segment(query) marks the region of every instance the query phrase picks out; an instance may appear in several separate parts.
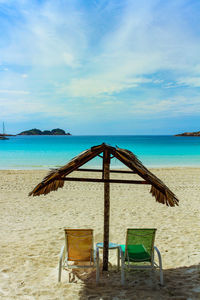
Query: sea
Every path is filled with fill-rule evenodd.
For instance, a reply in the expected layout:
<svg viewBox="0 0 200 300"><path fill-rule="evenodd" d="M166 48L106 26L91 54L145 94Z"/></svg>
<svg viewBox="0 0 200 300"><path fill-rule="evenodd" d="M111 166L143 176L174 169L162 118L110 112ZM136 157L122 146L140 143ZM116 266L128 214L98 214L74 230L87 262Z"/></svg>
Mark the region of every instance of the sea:
<svg viewBox="0 0 200 300"><path fill-rule="evenodd" d="M30 169L47 169L56 168L66 164L70 160L81 152L93 146L98 145L104 142L112 146L127 149L133 152L142 162L146 167L172 167L176 166L181 167L200 167L200 137L188 137L145 135L112 136L107 135L103 136L15 136L11 137L7 140L0 140L0 169L13 169L17 170ZM85 167L102 167L102 158L95 158L85 165ZM111 167L116 169L118 168L122 168L123 166L115 157L111 161Z"/></svg>

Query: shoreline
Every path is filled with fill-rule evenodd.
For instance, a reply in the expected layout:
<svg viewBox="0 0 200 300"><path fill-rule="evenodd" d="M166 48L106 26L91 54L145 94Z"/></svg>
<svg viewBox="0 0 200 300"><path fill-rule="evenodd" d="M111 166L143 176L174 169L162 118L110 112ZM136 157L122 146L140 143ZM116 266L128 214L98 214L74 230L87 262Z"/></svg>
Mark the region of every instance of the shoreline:
<svg viewBox="0 0 200 300"><path fill-rule="evenodd" d="M146 165L144 166L148 169L186 169L196 169L200 168L200 164L198 165L154 165L150 166ZM31 167L17 168L0 168L0 172L3 171L38 171L49 170L56 169L61 167L61 165L57 165L59 166L55 166L41 167L35 167L29 168ZM110 169L117 170L129 170L129 168L111 166L113 167ZM100 168L99 166L95 166L95 167L90 166L89 168L91 169L95 169L95 168L99 169Z"/></svg>

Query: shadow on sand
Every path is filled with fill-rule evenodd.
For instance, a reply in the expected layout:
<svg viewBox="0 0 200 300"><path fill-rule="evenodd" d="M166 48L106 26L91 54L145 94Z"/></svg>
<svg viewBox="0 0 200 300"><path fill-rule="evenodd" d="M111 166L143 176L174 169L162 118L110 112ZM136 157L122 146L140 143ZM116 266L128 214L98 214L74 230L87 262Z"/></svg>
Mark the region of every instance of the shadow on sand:
<svg viewBox="0 0 200 300"><path fill-rule="evenodd" d="M81 282L81 288L79 292L78 299L85 300L117 300L121 299L125 300L132 299L143 299L148 300L152 299L161 300L200 300L200 265L191 265L193 266L168 269L164 270L164 286L160 286L159 281L159 276L156 271L155 276L151 276L150 271L139 270L133 270L126 272L126 282L125 286L121 286L120 281L120 272L117 272L116 268L111 266L109 272L102 272L100 278L100 283L96 286L95 270L89 273L83 273L81 274L77 271L72 271L74 272L71 277L73 282L77 281Z"/></svg>

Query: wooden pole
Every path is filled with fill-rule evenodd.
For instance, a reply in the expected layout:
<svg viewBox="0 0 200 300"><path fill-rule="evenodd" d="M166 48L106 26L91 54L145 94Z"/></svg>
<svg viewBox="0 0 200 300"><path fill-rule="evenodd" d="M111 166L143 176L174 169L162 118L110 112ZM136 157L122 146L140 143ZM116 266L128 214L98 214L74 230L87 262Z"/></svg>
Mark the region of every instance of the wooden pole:
<svg viewBox="0 0 200 300"><path fill-rule="evenodd" d="M108 260L109 232L109 225L110 205L110 183L108 182L104 182L104 239L103 258L103 271L108 271ZM105 148L103 155L103 179L105 179L109 180L110 176L110 154L108 150L106 149Z"/></svg>

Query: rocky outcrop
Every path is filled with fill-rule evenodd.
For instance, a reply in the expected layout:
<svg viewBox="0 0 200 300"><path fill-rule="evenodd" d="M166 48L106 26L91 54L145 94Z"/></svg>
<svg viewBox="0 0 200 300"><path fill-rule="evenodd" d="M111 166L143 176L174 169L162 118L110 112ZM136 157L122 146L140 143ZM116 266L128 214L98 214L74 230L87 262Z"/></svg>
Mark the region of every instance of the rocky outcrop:
<svg viewBox="0 0 200 300"><path fill-rule="evenodd" d="M70 133L66 133L64 130L59 128L51 130L52 131L46 130L42 131L38 129L35 128L30 130L24 131L18 134L19 135L71 135Z"/></svg>
<svg viewBox="0 0 200 300"><path fill-rule="evenodd" d="M200 131L196 132L187 132L179 134L174 135L176 136L200 136Z"/></svg>

